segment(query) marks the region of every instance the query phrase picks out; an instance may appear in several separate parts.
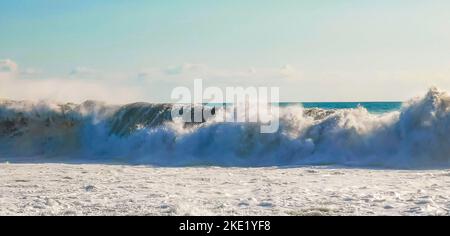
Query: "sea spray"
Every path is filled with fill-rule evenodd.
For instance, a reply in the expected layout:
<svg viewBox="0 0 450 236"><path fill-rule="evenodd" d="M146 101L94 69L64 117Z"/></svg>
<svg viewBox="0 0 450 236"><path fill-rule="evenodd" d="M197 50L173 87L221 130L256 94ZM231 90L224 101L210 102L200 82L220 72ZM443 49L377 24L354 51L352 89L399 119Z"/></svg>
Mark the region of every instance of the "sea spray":
<svg viewBox="0 0 450 236"><path fill-rule="evenodd" d="M156 104L138 103L122 106L111 106L99 102L89 101L79 105L31 102L0 101L0 158L8 158L9 161L32 160L41 162L52 161L69 161L120 162L134 164L148 164L164 166L181 166L204 165L237 166L339 165L358 166L370 166L400 168L421 168L450 166L450 98L448 94L433 88L424 97L416 98L404 103L400 110L377 114L370 113L363 107L348 109L332 109L306 108L296 105L280 108L280 126L277 132L268 134L261 134L257 123L225 123L213 118L197 123L187 123L177 120L173 121L170 117L171 104ZM215 113L230 112L225 109L217 107Z"/></svg>

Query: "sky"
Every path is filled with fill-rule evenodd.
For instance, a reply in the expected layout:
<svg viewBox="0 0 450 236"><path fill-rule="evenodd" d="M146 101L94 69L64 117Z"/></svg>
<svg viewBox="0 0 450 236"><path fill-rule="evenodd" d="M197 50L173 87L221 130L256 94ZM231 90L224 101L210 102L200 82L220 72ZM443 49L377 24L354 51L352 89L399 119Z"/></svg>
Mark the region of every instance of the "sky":
<svg viewBox="0 0 450 236"><path fill-rule="evenodd" d="M88 99L103 100L115 103L138 101L157 102L169 102L172 89L178 86L192 87L194 79L202 78L206 86L275 86L280 88L280 100L285 101L402 101L426 92L429 87L436 86L443 90L450 90L450 2L443 0L384 0L372 1L362 0L270 1L266 0L224 1L192 0L151 1L137 0L129 1L121 0L22 0L18 1L0 0L0 98L21 99L44 99L79 102Z"/></svg>

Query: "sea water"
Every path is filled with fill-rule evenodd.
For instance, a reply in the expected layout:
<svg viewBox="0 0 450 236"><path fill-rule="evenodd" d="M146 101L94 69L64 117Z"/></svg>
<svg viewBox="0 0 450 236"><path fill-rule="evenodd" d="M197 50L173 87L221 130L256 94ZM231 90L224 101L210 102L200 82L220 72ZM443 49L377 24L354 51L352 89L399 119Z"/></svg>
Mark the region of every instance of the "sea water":
<svg viewBox="0 0 450 236"><path fill-rule="evenodd" d="M296 103L280 104L279 129L274 133L262 134L258 123L222 122L211 119L201 123L190 125L172 120L170 115L172 104L135 103L122 106L110 106L103 103L90 101L80 104L62 104L4 101L0 103L0 158L13 162L25 157L31 157L39 161L75 160L83 162L120 162L134 164L148 164L162 166L187 166L204 165L257 167L262 166L323 165L402 167L450 167L450 96L445 92L432 88L425 96L412 99L406 102ZM219 107L216 112L228 112Z"/></svg>

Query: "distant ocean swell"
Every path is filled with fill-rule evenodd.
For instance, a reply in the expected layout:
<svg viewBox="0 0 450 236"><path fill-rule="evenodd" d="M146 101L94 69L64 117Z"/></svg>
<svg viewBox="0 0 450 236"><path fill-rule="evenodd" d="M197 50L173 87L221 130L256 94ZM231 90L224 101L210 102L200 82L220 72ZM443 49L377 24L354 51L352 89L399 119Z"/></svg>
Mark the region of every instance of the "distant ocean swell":
<svg viewBox="0 0 450 236"><path fill-rule="evenodd" d="M335 165L404 168L450 167L450 97L447 93L432 88L424 97L413 99L403 104L399 109L382 113L370 112L362 106L340 109L304 108L298 105L283 106L280 110L280 129L274 134L260 134L259 125L254 123L229 123L217 122L213 119L200 124L186 124L179 121L175 122L170 119L171 105L138 103L122 106L112 106L90 101L80 104L63 104L23 102L0 100L0 159L12 162L25 160L41 162L77 161L88 162L143 164L166 166L216 165L221 166L250 166ZM217 108L215 113L228 112L222 108Z"/></svg>

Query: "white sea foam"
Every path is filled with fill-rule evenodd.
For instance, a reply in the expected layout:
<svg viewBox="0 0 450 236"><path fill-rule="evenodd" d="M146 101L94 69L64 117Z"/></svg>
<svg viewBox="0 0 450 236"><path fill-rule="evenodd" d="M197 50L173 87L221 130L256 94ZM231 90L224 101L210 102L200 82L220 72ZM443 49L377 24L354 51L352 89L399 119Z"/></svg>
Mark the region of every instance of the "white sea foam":
<svg viewBox="0 0 450 236"><path fill-rule="evenodd" d="M212 119L200 124L188 124L170 119L170 104L153 104L137 103L120 107L107 105L97 102L86 102L81 105L0 101L0 157L12 160L33 156L37 161L60 160L96 161L103 162L118 161L128 163L141 163L168 166L201 165L252 166L314 164L332 164L356 166L403 167L421 168L450 166L450 98L448 94L433 88L423 97L410 100L398 111L381 114L371 114L364 108L330 110L314 109L307 109L297 106L291 106L280 109L280 129L274 134L261 134L259 130L260 126L254 123L223 123ZM217 109L216 115L227 110Z"/></svg>

